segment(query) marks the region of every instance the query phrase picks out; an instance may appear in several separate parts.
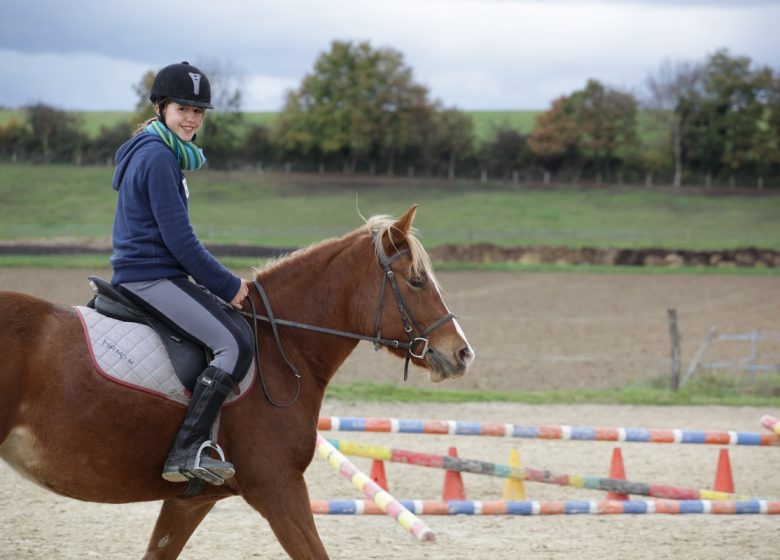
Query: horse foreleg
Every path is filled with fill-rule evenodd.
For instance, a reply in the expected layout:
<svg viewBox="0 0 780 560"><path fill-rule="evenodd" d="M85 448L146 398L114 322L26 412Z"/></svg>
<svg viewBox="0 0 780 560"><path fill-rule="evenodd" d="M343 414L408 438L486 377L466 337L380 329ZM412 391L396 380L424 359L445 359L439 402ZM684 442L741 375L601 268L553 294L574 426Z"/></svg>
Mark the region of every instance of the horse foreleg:
<svg viewBox="0 0 780 560"><path fill-rule="evenodd" d="M216 500L205 501L195 499L175 498L164 501L146 552L142 560L172 560L177 558L194 531L203 519L214 506Z"/></svg>
<svg viewBox="0 0 780 560"><path fill-rule="evenodd" d="M274 487L271 496L260 497L250 493L242 493L247 502L267 519L276 537L292 560L328 560L328 555L318 534L311 509L308 493L305 482L302 477Z"/></svg>

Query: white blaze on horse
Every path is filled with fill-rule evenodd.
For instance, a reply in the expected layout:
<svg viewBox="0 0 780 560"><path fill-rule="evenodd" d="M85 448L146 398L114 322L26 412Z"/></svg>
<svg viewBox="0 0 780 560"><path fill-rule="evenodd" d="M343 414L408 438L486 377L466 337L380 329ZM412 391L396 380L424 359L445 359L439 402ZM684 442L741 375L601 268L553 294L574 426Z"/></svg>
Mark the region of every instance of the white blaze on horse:
<svg viewBox="0 0 780 560"><path fill-rule="evenodd" d="M184 405L115 384L100 374L92 358L77 310L19 293L0 292L0 454L18 473L53 492L81 500L108 503L164 500L144 559L176 559L195 529L218 500L239 494L267 520L285 551L294 559L322 559L328 556L316 531L303 474L313 457L319 412L327 383L360 340L368 340L429 371L432 382L463 376L475 357L457 321L445 305L427 255L411 229L416 206L396 221L381 217L370 219L366 225L339 238L326 240L284 258L258 272L245 314L255 329L260 355L258 371L262 382L252 385L246 396L221 411L218 439L237 472L222 486L205 485L193 498L184 495L188 484L165 482L159 472L185 411Z"/></svg>

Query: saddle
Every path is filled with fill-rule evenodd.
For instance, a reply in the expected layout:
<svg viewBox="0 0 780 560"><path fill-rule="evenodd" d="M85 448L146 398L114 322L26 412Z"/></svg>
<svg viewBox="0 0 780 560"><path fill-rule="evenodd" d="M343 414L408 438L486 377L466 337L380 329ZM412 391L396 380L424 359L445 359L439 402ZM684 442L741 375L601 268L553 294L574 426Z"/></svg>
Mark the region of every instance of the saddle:
<svg viewBox="0 0 780 560"><path fill-rule="evenodd" d="M95 295L86 306L101 314L125 322L139 323L146 325L155 331L160 338L167 352L177 377L181 383L188 391L192 391L199 375L207 367L209 358L207 349L167 323L156 317L140 307L110 283L96 276L89 276L89 283Z"/></svg>

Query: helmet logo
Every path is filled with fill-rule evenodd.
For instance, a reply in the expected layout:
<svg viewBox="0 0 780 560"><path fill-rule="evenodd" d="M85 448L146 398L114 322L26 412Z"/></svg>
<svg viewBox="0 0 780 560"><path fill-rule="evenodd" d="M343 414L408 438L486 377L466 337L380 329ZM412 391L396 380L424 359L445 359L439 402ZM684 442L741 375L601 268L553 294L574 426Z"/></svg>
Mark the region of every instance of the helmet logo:
<svg viewBox="0 0 780 560"><path fill-rule="evenodd" d="M200 86L201 74L197 73L188 73L193 83L193 91L194 95L199 95Z"/></svg>

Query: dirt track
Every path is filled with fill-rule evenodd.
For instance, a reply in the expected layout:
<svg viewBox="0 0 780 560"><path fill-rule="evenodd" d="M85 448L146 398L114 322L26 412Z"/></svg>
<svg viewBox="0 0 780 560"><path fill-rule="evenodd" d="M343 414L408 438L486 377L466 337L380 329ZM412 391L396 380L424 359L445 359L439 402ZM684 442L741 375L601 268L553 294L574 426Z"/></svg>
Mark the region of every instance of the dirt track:
<svg viewBox="0 0 780 560"><path fill-rule="evenodd" d="M747 332L753 329L778 329L780 281L777 277L463 273L440 274L449 306L456 312L479 357L471 375L446 387L506 390L615 385L638 376L658 376L668 372L669 341L666 307L677 308L683 340L683 364L687 364L697 345L713 324L725 332ZM539 517L425 517L438 536L437 544L420 545L385 517L318 516L317 524L332 558L425 558L470 559L477 555L497 560L522 557L548 559L576 557L586 560L608 558L776 558L780 518L755 516L582 516ZM0 463L0 559L140 558L155 518L158 504L103 505L66 500L37 488ZM531 425L544 423L759 431L758 418L768 412L780 417L780 402L775 410L715 407L545 406L496 404L416 405L326 402L323 414L497 421ZM520 444L524 465L565 473L607 476L612 444L584 442L546 442L490 438L352 434L349 438L441 454L456 444L460 456L504 463L512 446ZM181 556L189 560L285 557L265 523L238 498L225 501L207 518ZM705 489L712 485L718 450L714 446L625 444L623 449L628 479ZM89 295L84 272L0 269L0 288L23 291L64 303L83 303ZM730 448L734 479L739 493L780 498L780 483L777 478L778 448ZM360 346L336 378L336 382L359 380L401 384L401 362ZM399 498L438 499L444 475L440 471L388 464L390 491ZM358 498L351 486L317 458L307 474L312 498ZM530 499L602 499L600 493L527 483ZM502 482L477 475L463 476L469 498L495 499L501 496ZM412 373L411 385L426 386L425 375ZM367 471L371 462L356 460Z"/></svg>

